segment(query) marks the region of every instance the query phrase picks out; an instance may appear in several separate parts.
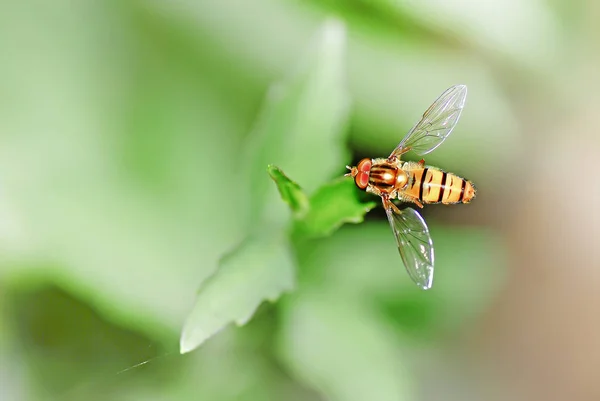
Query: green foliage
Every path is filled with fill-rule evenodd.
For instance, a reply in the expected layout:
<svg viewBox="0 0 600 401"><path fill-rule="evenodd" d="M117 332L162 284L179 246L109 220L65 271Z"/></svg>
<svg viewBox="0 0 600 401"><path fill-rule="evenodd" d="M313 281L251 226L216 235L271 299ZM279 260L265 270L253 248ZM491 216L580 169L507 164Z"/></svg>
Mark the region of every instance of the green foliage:
<svg viewBox="0 0 600 401"><path fill-rule="evenodd" d="M264 173L266 166L272 164L281 166L311 192L328 180L345 160L347 153L344 149L343 144L349 105L349 99L346 88L344 63L346 39L345 27L339 20L328 20L313 39L307 51L291 74L281 82L271 85L256 123L244 146L244 165L248 166L247 177L249 229L266 221L286 221L287 215L281 208L272 206L273 189Z"/></svg>
<svg viewBox="0 0 600 401"><path fill-rule="evenodd" d="M359 199L357 192L352 180L344 178L337 179L320 187L309 199L300 186L289 178L277 166L268 166L268 172L279 190L282 200L289 205L295 219L295 232L299 237L314 238L329 236L344 223L361 223L366 213L376 206L376 202L361 203Z"/></svg>
<svg viewBox="0 0 600 401"><path fill-rule="evenodd" d="M371 202L363 203L359 200L357 190L352 179L342 178L325 185L318 189L310 198L310 210L304 218L297 222L296 227L298 233L302 236L312 238L316 238L330 235L344 223L360 223L364 220L364 215L376 206L377 202Z"/></svg>
<svg viewBox="0 0 600 401"><path fill-rule="evenodd" d="M311 189L322 183L342 164L343 152L340 146L347 113L348 100L345 90L343 64L345 44L345 28L339 21L331 20L324 24L298 71L284 83L275 85L271 88L257 124L247 140L245 161L248 166L249 219L248 236L246 243L221 261L216 271L200 289L195 305L187 319L181 336L180 347L182 353L191 351L231 322L241 325L248 321L259 303L265 299L276 300L282 292L292 287L294 270L284 232L287 222L286 212L273 199L273 186L268 187L264 168L270 160L278 160L297 175ZM269 165L268 173L275 181L283 200L290 206L296 219L303 219L308 211L308 199L299 186L287 178L279 168ZM313 231L326 230L330 231L344 221L357 220L357 216L327 217L316 208L314 213L309 215L308 225ZM318 227L324 222L332 227ZM319 204L324 206L322 198Z"/></svg>
<svg viewBox="0 0 600 401"><path fill-rule="evenodd" d="M269 165L267 169L270 176L276 184L279 191L280 195L284 202L286 202L292 211L295 219L303 219L308 212L310 207L308 198L299 185L287 177L277 166Z"/></svg>
<svg viewBox="0 0 600 401"><path fill-rule="evenodd" d="M505 14L483 5L351 0L279 2L273 0L209 2L34 2L3 2L0 14L1 37L14 38L0 67L0 257L0 375L8 385L0 387L0 399L81 400L280 400L412 400L419 372L444 371L434 361L446 338L459 338L489 305L502 281L507 249L492 225L496 213L494 188L503 188L507 160L519 139L514 110L550 110L543 98L570 99L560 92L530 90L569 81L546 75L574 56L571 36L558 41L545 5L513 2ZM428 156L427 162L469 177L479 185L481 197L470 206L430 206L424 210L436 246L435 288L423 294L408 279L383 212L374 209L366 223L364 214L379 205L377 197L362 202L351 179L339 177L352 157L386 156L439 93L456 82L469 84L469 99L459 127L443 147ZM549 48L561 56L548 63ZM526 17L527 24L514 24L517 16ZM323 19L331 12L340 19Z"/></svg>
<svg viewBox="0 0 600 401"><path fill-rule="evenodd" d="M292 289L294 281L294 263L284 233L274 230L250 237L243 244L221 260L218 270L202 284L193 309L188 318L182 331L180 347L182 353L191 351L231 322L242 325L249 320L260 303L265 299L275 301L281 293Z"/></svg>

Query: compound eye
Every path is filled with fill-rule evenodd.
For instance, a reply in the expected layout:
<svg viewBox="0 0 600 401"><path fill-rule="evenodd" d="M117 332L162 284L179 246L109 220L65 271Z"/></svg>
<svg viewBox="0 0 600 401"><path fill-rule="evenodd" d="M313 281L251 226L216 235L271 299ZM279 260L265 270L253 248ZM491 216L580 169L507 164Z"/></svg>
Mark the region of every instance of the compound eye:
<svg viewBox="0 0 600 401"><path fill-rule="evenodd" d="M364 189L368 186L370 169L371 169L372 163L370 159L362 159L358 164L357 168L358 172L355 178L355 183L359 189Z"/></svg>
<svg viewBox="0 0 600 401"><path fill-rule="evenodd" d="M368 174L363 172L359 172L356 177L355 180L356 185L361 189L366 189L367 186L369 181L369 176Z"/></svg>
<svg viewBox="0 0 600 401"><path fill-rule="evenodd" d="M359 172L364 172L368 174L371 168L372 164L372 163L371 159L366 158L364 159L363 159L358 163L357 168Z"/></svg>

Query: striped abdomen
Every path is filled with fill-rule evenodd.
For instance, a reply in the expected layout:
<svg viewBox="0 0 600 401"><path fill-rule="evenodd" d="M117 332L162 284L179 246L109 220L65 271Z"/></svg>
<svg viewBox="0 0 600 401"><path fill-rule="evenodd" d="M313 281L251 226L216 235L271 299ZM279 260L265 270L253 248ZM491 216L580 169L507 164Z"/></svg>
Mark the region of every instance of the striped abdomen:
<svg viewBox="0 0 600 401"><path fill-rule="evenodd" d="M454 174L445 172L434 167L422 167L408 171L409 177L409 183L403 193L411 197L419 199L423 203L441 203L445 204L468 203L475 197L475 188L471 182Z"/></svg>

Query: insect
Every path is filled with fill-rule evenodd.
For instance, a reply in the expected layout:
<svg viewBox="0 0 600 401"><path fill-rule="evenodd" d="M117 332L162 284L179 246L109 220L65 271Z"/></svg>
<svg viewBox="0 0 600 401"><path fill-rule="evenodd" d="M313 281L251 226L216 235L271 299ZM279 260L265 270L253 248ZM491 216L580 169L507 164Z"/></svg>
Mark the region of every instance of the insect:
<svg viewBox="0 0 600 401"><path fill-rule="evenodd" d="M351 171L345 176L351 176L359 189L380 196L395 238L403 262L411 279L422 289L428 289L432 287L434 270L434 253L433 242L426 224L419 212L409 207L401 210L391 201L396 199L402 202L413 203L422 208L424 204L442 203L447 204L468 203L475 197L476 189L471 181L432 166L426 166L423 158L420 162L402 161L401 156L411 150L420 156L430 153L444 142L458 122L466 100L467 90L466 85L456 85L447 90L426 110L421 119L408 133L393 151L388 158L362 159L355 167L345 166Z"/></svg>

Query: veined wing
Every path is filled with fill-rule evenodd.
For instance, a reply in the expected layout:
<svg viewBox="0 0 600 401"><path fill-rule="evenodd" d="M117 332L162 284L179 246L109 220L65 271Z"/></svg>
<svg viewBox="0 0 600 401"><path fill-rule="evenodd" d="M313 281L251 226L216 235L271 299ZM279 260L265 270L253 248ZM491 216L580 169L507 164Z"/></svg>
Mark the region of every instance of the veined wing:
<svg viewBox="0 0 600 401"><path fill-rule="evenodd" d="M396 240L399 252L403 262L410 277L420 288L425 289L431 288L433 282L434 264L434 258L433 243L427 226L424 220L418 212L411 208L406 208L397 213L392 206L386 206L386 202L384 202L384 208Z"/></svg>
<svg viewBox="0 0 600 401"><path fill-rule="evenodd" d="M422 119L414 126L394 150L391 154L390 158L398 157L409 150L413 150L419 155L424 155L432 151L436 148L449 136L459 119L465 103L468 88L464 85L456 85L445 91L427 110L423 115Z"/></svg>

